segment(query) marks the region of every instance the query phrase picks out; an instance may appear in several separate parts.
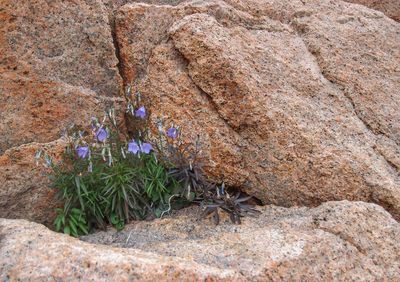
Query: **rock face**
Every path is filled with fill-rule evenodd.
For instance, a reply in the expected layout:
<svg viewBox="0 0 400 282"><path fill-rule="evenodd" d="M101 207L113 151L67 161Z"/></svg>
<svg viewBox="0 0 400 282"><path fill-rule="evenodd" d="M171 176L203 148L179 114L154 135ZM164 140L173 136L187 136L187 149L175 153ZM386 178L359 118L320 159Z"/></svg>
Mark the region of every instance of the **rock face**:
<svg viewBox="0 0 400 282"><path fill-rule="evenodd" d="M303 208L286 209L271 206L262 208L262 215L256 218L245 218L242 225L233 225L226 222L216 227L206 220L195 222L192 214L150 222L142 222L129 226L121 233L110 230L87 237L83 239L93 243L113 244L113 247L89 244L67 236L54 233L40 225L22 220L0 219L0 280L42 280L51 277L56 280L71 281L81 280L190 281L198 280L217 281L333 281L373 281L380 280L395 281L400 279L400 247L398 240L400 233L400 225L382 208L376 205L357 202L353 203L345 202L330 202L313 209Z"/></svg>
<svg viewBox="0 0 400 282"><path fill-rule="evenodd" d="M50 2L41 0L17 2L3 0L3 7L2 16L6 24L2 26L2 33L5 34L1 46L5 55L2 67L13 70L28 71L33 74L53 80L59 80L71 85L90 89L101 95L111 96L119 93L120 79L117 68L117 61L111 35L111 28L108 22L108 16L101 1L91 1L91 4L79 0L72 3L66 3L62 1L54 1Z"/></svg>
<svg viewBox="0 0 400 282"><path fill-rule="evenodd" d="M364 5L372 9L378 10L384 13L388 16L392 18L397 21L400 21L400 1L394 0L344 0L347 2L359 4Z"/></svg>
<svg viewBox="0 0 400 282"><path fill-rule="evenodd" d="M62 130L73 124L78 125L87 125L91 117L103 111L104 105L94 92L89 91L68 85L62 82L53 81L21 76L14 73L2 73L1 78L4 84L0 84L2 94L0 104L0 131L2 134L2 138L0 142L0 150L2 154L8 149L33 142L47 143L59 138L61 135Z"/></svg>
<svg viewBox="0 0 400 282"><path fill-rule="evenodd" d="M48 181L42 170L36 167L33 158L36 149L42 146L49 148L54 145L53 141L60 138L61 131L72 124L88 125L91 116L102 114L106 104L118 102L122 82L117 67L117 60L107 13L102 1L46 1L42 0L28 1L15 1L1 0L0 19L0 141L0 217L24 218L48 224L52 220L51 215L53 206L52 191L47 187ZM57 146L50 150L61 150Z"/></svg>
<svg viewBox="0 0 400 282"><path fill-rule="evenodd" d="M201 135L203 154L209 175L232 186L241 187L265 202L287 206L296 204L315 205L325 201L343 199L369 201L381 204L396 217L400 218L399 146L400 142L400 73L399 24L380 13L361 6L338 1L229 1L202 1L183 3L175 7L140 4L124 5L116 16L116 36L119 47L124 78L141 92L152 113L152 118L162 117L183 127L185 143L192 142L197 134Z"/></svg>
<svg viewBox="0 0 400 282"><path fill-rule="evenodd" d="M81 242L66 235L57 234L38 224L20 220L12 220L0 219L1 249L1 272L0 276L2 280L45 280L49 278L65 281L88 280L105 281L110 279L122 281L152 281L156 280L183 281L203 280L205 279L227 281L240 280L240 276L232 271L226 271L179 259L169 258L146 252L135 250L126 250L93 245ZM12 233L18 236L8 236Z"/></svg>
<svg viewBox="0 0 400 282"><path fill-rule="evenodd" d="M0 130L2 137L0 141L0 155L8 148L31 142L49 142L59 138L59 133L63 126L73 123L82 123L82 119L95 112L93 105L93 95L113 97L119 94L121 80L116 67L117 63L108 18L100 1L95 1L91 6L84 1L69 3L62 1L11 1L3 0L0 16L2 23L0 30L0 51L2 55L0 63L0 111L1 119Z"/></svg>
<svg viewBox="0 0 400 282"><path fill-rule="evenodd" d="M35 152L40 148L44 149L44 144L35 143L29 144L20 146L6 151L6 153L0 156L0 179L2 180L0 183L0 218L22 218L42 223L51 226L54 215L54 209L56 205L54 198L54 191L48 187L49 183L48 179L45 175L46 171L44 167L37 165L34 158ZM46 144L49 150L49 152L59 156L63 150L62 142L53 142Z"/></svg>

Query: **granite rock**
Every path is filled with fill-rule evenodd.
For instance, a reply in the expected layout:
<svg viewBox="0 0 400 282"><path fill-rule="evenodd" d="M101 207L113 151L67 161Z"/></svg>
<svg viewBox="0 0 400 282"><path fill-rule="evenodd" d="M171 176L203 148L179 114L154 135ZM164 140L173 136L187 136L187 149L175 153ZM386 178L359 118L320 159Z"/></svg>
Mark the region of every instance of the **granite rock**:
<svg viewBox="0 0 400 282"><path fill-rule="evenodd" d="M357 4L360 4L376 10L380 11L384 13L389 17L390 17L399 22L400 20L400 1L394 0L344 0L344 1Z"/></svg>
<svg viewBox="0 0 400 282"><path fill-rule="evenodd" d="M53 148L54 142L60 138L63 131L72 125L87 126L92 116L102 116L106 107L112 104L119 108L123 102L120 97L122 82L117 66L118 62L107 11L101 0L89 1L80 0L66 1L25 0L21 1L0 0L0 19L0 167L0 216L15 218L24 218L48 224L52 221L52 210L54 206L51 190L48 186L48 179L41 168L36 168L33 156L36 150L41 147Z"/></svg>
<svg viewBox="0 0 400 282"><path fill-rule="evenodd" d="M107 13L101 0L88 1L76 0L67 2L58 0L49 2L44 0L24 1L11 1L3 0L1 17L4 22L1 27L2 35L0 45L2 56L1 69L23 72L25 76L34 75L54 81L60 81L74 86L81 87L95 91L99 95L113 96L119 94L121 79L118 72L117 65L118 61L116 57Z"/></svg>
<svg viewBox="0 0 400 282"><path fill-rule="evenodd" d="M42 161L37 162L35 155L38 150L44 150L55 160L63 153L65 144L62 139L44 144L40 143L31 143L23 145L7 150L4 154L0 156L0 218L22 218L44 224L52 227L55 216L55 208L60 205L55 198L55 189L49 187L49 179L46 174L50 170L44 166Z"/></svg>
<svg viewBox="0 0 400 282"><path fill-rule="evenodd" d="M400 73L399 24L380 13L360 5L322 0L308 1L217 1L186 2L175 6L132 4L123 6L116 16L116 38L119 45L123 74L126 81L142 93L154 121L161 117L167 122L182 125L185 143L192 143L198 133L201 137L203 158L208 175L218 182L224 181L231 186L239 187L267 203L282 205L317 205L324 201L348 199L375 202L389 210L398 219L400 215L400 182L398 169L400 122L399 101Z"/></svg>
<svg viewBox="0 0 400 282"><path fill-rule="evenodd" d="M11 1L3 0L0 15L1 24L0 31L0 94L0 135L0 155L8 148L31 142L49 142L59 138L62 128L74 123L79 124L90 114L102 112L105 106L97 106L97 112L93 105L94 96L111 98L119 96L122 82L117 67L117 60L107 13L102 1L46 1L42 0L28 1Z"/></svg>
<svg viewBox="0 0 400 282"><path fill-rule="evenodd" d="M317 208L285 208L270 206L260 208L262 214L255 218L246 217L241 225L230 224L225 216L221 225L215 226L207 220L197 221L193 219L195 210L184 211L181 215L149 222L139 222L129 225L121 233L111 229L82 238L90 244L64 235L55 233L38 224L20 220L0 219L0 280L45 280L49 278L66 281L86 280L173 281L328 281L395 281L400 279L400 247L398 240L400 233L400 225L382 208L373 204L343 201L326 203Z"/></svg>

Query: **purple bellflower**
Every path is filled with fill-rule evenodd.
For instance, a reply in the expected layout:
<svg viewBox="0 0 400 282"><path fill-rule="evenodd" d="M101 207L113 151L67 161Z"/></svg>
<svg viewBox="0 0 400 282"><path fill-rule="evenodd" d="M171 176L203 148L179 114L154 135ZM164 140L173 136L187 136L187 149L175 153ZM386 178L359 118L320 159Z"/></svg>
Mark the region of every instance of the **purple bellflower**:
<svg viewBox="0 0 400 282"><path fill-rule="evenodd" d="M89 154L90 150L88 146L80 146L76 148L76 151L79 157L83 159L87 158Z"/></svg>
<svg viewBox="0 0 400 282"><path fill-rule="evenodd" d="M140 149L142 150L140 151L146 154L149 154L152 149L153 151L152 145L148 143L142 143Z"/></svg>
<svg viewBox="0 0 400 282"><path fill-rule="evenodd" d="M171 138L175 139L178 135L178 131L177 128L173 127L169 128L166 132L166 135Z"/></svg>
<svg viewBox="0 0 400 282"><path fill-rule="evenodd" d="M98 141L103 142L108 136L108 134L106 130L102 128L101 128L97 131L96 136Z"/></svg>
<svg viewBox="0 0 400 282"><path fill-rule="evenodd" d="M140 118L143 119L146 117L146 110L144 106L141 106L140 108L135 111L135 116Z"/></svg>
<svg viewBox="0 0 400 282"><path fill-rule="evenodd" d="M139 152L140 148L138 144L134 141L133 141L129 143L128 144L128 152L135 154L137 154Z"/></svg>

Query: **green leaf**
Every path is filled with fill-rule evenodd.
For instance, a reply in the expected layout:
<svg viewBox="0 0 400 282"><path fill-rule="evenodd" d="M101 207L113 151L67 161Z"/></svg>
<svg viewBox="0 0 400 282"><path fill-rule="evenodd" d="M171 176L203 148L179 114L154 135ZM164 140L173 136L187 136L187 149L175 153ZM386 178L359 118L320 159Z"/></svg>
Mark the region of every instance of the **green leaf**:
<svg viewBox="0 0 400 282"><path fill-rule="evenodd" d="M85 213L81 210L76 208L72 208L71 211L72 214L79 216L79 215L83 215Z"/></svg>
<svg viewBox="0 0 400 282"><path fill-rule="evenodd" d="M158 194L153 194L152 197L153 202L157 202L160 198L160 195Z"/></svg>
<svg viewBox="0 0 400 282"><path fill-rule="evenodd" d="M166 203L168 203L169 199L172 195L168 193L165 193L163 196L163 201Z"/></svg>
<svg viewBox="0 0 400 282"><path fill-rule="evenodd" d="M61 229L61 226L62 222L60 217L57 217L54 224L55 224L55 229L58 233Z"/></svg>
<svg viewBox="0 0 400 282"><path fill-rule="evenodd" d="M124 221L119 221L121 222L118 222L115 226L118 231L122 230L124 227L125 226Z"/></svg>
<svg viewBox="0 0 400 282"><path fill-rule="evenodd" d="M84 224L80 223L79 225L78 223L78 228L86 235L89 233L88 230L87 226Z"/></svg>
<svg viewBox="0 0 400 282"><path fill-rule="evenodd" d="M110 219L111 224L116 225L118 222L119 221L116 215L115 214L111 214Z"/></svg>
<svg viewBox="0 0 400 282"><path fill-rule="evenodd" d="M74 222L70 221L69 225L71 229L71 234L76 237L78 236L78 231L76 226Z"/></svg>
<svg viewBox="0 0 400 282"><path fill-rule="evenodd" d="M59 208L57 208L54 210L58 213L56 214L60 214L63 213L63 209Z"/></svg>
<svg viewBox="0 0 400 282"><path fill-rule="evenodd" d="M164 210L162 210L158 208L154 211L156 217L159 218L160 218L163 211Z"/></svg>
<svg viewBox="0 0 400 282"><path fill-rule="evenodd" d="M71 214L70 219L70 224L73 223L75 225L79 224L78 223L77 219L73 216Z"/></svg>
<svg viewBox="0 0 400 282"><path fill-rule="evenodd" d="M78 236L79 238L79 234L77 232L73 231L71 231L71 234L72 236L77 238Z"/></svg>
<svg viewBox="0 0 400 282"><path fill-rule="evenodd" d="M83 209L85 209L85 207L81 192L81 185L80 178L79 176L75 176L75 183L77 190L77 195L82 208Z"/></svg>
<svg viewBox="0 0 400 282"><path fill-rule="evenodd" d="M63 232L64 233L70 235L71 235L71 231L69 226L65 226Z"/></svg>

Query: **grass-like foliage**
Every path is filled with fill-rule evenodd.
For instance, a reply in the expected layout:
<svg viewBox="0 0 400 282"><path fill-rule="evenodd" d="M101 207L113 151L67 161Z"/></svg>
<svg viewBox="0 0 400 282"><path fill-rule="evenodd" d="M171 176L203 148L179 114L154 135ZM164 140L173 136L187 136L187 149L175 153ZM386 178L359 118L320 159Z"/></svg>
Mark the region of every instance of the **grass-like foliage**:
<svg viewBox="0 0 400 282"><path fill-rule="evenodd" d="M130 137L119 130L121 126L117 122L113 109L109 110L101 122L97 118L92 118L89 129L71 128L65 132L64 138L67 142L64 154L60 162L54 164L46 153L38 152L36 156L39 161L44 154L44 163L51 168L50 177L54 188L58 190L57 197L64 205L56 209L55 230L77 237L88 233L95 228L105 228L108 223L120 230L130 221L163 216L172 210L186 206L191 203L200 203L204 209L203 216L213 215L216 223L219 223L219 211L228 212L233 223L239 223L244 212L256 212L249 205L243 204L250 198L231 197L223 187L212 183L204 176L199 155L199 139L192 145L184 146L181 141L181 134L179 128L172 126L164 130L161 121L158 125L159 136L157 140L150 142L147 132L147 113L145 107L136 103L135 107L129 103L128 111L138 124L145 124L145 129L141 128Z"/></svg>

